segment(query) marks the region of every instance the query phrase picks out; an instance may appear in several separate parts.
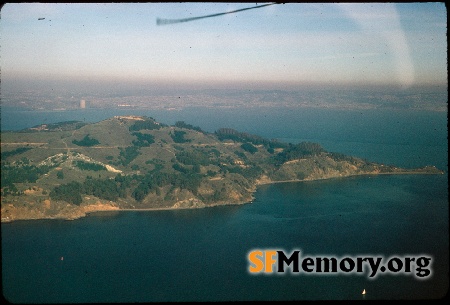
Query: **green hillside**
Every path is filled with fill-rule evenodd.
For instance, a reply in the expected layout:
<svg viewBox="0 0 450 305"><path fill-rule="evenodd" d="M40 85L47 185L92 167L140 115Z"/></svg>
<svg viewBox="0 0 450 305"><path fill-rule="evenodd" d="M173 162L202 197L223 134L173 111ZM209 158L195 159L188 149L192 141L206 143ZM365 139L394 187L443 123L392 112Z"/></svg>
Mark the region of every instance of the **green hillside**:
<svg viewBox="0 0 450 305"><path fill-rule="evenodd" d="M76 218L90 211L113 209L189 208L250 202L258 184L274 182L312 180L366 174L401 173L441 173L435 167L408 170L374 163L336 153L327 152L317 143L290 144L267 139L228 128L222 128L213 133L204 132L201 128L179 121L173 126L162 124L149 117L119 116L92 124L77 122L64 122L56 124L38 126L18 132L2 132L1 171L2 221L35 218Z"/></svg>

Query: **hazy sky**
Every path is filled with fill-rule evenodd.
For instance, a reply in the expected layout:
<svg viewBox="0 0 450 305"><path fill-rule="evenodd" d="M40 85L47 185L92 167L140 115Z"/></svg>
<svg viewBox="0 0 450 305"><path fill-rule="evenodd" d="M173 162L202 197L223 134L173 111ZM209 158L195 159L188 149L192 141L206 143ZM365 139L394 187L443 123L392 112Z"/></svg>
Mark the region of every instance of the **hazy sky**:
<svg viewBox="0 0 450 305"><path fill-rule="evenodd" d="M74 4L13 3L4 5L1 11L1 81L17 78L52 79L82 79L91 80L106 79L136 81L233 82L334 83L367 83L409 85L420 83L447 83L447 21L444 3L354 4L307 4L289 3L265 7L217 17L170 25L157 26L156 18L186 18L224 12L254 6L254 3L164 3Z"/></svg>

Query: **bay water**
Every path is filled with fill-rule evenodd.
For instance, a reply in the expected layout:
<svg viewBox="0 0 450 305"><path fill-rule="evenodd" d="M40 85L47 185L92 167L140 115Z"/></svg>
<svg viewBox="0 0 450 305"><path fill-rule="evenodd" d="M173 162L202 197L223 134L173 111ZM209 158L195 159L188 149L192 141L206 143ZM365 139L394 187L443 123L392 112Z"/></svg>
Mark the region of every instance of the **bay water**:
<svg viewBox="0 0 450 305"><path fill-rule="evenodd" d="M225 110L188 108L180 111L96 110L91 109L60 112L30 112L13 109L2 109L2 130L15 130L39 124L70 120L94 122L119 114L147 115L169 125L181 120L210 132L225 127L294 143L302 141L318 142L327 150L361 157L373 161L407 167L434 165L445 171L445 175L390 175L353 177L316 181L265 185L258 188L253 203L192 210L137 212L132 211L96 213L75 221L53 220L20 221L2 224L2 284L4 297L12 303L56 303L202 301L287 300L432 299L441 298L447 293L449 281L448 160L447 113L407 111L306 109L253 109ZM381 274L370 280L367 274L309 274L259 275L249 274L247 254L254 249L268 249L301 250L301 256L356 256L360 255L405 256L427 255L433 258L431 278L418 280L413 274ZM360 295L365 288L367 295Z"/></svg>

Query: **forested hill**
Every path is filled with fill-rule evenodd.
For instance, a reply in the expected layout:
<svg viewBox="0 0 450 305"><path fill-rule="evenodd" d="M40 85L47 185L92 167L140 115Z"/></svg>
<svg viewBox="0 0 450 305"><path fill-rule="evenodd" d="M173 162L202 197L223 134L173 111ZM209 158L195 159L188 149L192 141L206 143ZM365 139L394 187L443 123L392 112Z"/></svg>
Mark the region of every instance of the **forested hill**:
<svg viewBox="0 0 450 305"><path fill-rule="evenodd" d="M2 132L1 171L1 195L2 221L37 218L76 218L97 210L171 208L190 208L250 202L258 184L282 181L300 181L365 174L400 173L441 173L436 168L404 169L371 162L337 153L328 152L318 144L305 142L296 145L245 133L229 128L222 128L213 133L204 132L201 128L181 121L172 126L160 123L149 117L117 116L97 123L90 124L74 121L36 126L19 132Z"/></svg>

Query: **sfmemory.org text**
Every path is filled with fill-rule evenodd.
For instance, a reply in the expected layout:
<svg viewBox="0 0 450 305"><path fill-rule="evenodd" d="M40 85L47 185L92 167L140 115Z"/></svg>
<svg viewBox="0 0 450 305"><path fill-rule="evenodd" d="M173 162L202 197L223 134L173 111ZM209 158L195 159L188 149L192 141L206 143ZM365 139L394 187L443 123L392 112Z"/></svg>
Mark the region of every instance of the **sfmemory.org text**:
<svg viewBox="0 0 450 305"><path fill-rule="evenodd" d="M432 272L431 265L432 261L432 257L424 255L408 256L391 256L387 258L383 256L374 256L370 255L335 257L313 256L301 257L301 250L294 250L289 254L285 254L285 251L273 249L256 249L249 252L247 257L249 262L248 271L252 274L281 274L290 271L291 273L316 274L367 274L369 278L375 279L380 274L411 274L420 279L425 279L432 276Z"/></svg>

